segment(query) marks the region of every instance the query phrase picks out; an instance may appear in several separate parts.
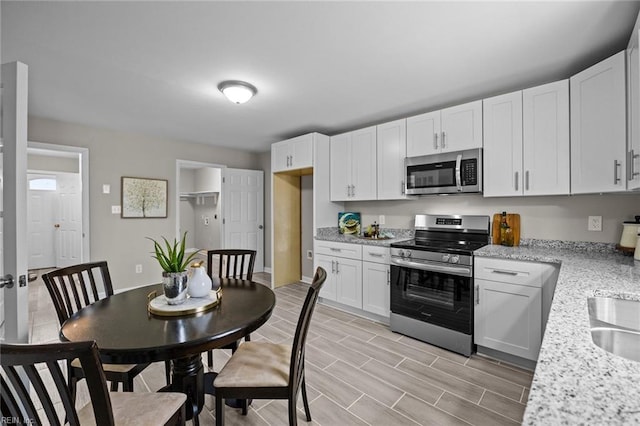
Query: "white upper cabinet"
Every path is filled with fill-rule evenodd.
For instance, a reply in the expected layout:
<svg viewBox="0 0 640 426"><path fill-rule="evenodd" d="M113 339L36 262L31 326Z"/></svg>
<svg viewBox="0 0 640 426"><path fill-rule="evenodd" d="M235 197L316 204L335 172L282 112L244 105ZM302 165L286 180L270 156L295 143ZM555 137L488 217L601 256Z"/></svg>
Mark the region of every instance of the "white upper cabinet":
<svg viewBox="0 0 640 426"><path fill-rule="evenodd" d="M547 195L570 194L570 157L569 116L569 84L568 79L552 83L524 90L522 94L523 106L523 162L524 180L523 185L524 195Z"/></svg>
<svg viewBox="0 0 640 426"><path fill-rule="evenodd" d="M568 81L565 80L483 100L484 128L484 196L552 195L569 193L570 160L569 155L569 104Z"/></svg>
<svg viewBox="0 0 640 426"><path fill-rule="evenodd" d="M331 137L330 147L331 167L331 201L342 201L375 200L377 196L376 162L376 126L366 128Z"/></svg>
<svg viewBox="0 0 640 426"><path fill-rule="evenodd" d="M640 56L639 51L640 39L640 16L639 16L633 31L627 50L627 82L628 94L627 98L628 130L628 142L627 185L628 189L640 189Z"/></svg>
<svg viewBox="0 0 640 426"><path fill-rule="evenodd" d="M583 193L614 192L626 190L626 99L625 76L625 52L623 51L570 78L571 126L571 192L575 194Z"/></svg>
<svg viewBox="0 0 640 426"><path fill-rule="evenodd" d="M522 91L507 94L483 100L484 121L483 125L484 137L484 151L483 155L484 167L484 187L483 192L484 196L515 196L522 195L522 169L523 165L522 158L523 147L522 118Z"/></svg>
<svg viewBox="0 0 640 426"><path fill-rule="evenodd" d="M273 144L272 145L272 173L299 169L313 167L313 134L311 133Z"/></svg>
<svg viewBox="0 0 640 426"><path fill-rule="evenodd" d="M406 120L402 119L377 126L377 199L384 200L400 199L405 198L404 189L405 172L404 169L404 160L406 156Z"/></svg>
<svg viewBox="0 0 640 426"><path fill-rule="evenodd" d="M407 157L419 156L444 152L449 152L482 147L482 100L472 102L408 118L407 123Z"/></svg>

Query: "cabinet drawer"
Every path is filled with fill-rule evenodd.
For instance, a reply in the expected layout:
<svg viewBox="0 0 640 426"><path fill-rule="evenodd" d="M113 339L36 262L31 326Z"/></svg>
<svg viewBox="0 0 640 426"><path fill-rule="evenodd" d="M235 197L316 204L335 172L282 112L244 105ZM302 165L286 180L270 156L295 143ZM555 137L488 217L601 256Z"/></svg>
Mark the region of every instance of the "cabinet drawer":
<svg viewBox="0 0 640 426"><path fill-rule="evenodd" d="M519 261L490 258L480 258L476 257L474 260L474 275L476 279L483 279L498 282L502 282L537 287L542 287L542 264L533 262Z"/></svg>
<svg viewBox="0 0 640 426"><path fill-rule="evenodd" d="M362 245L356 244L345 243L326 241L315 241L315 253L358 260L362 260Z"/></svg>
<svg viewBox="0 0 640 426"><path fill-rule="evenodd" d="M362 248L362 260L365 261L378 263L389 264L390 258L390 250L388 247L374 246L364 245Z"/></svg>

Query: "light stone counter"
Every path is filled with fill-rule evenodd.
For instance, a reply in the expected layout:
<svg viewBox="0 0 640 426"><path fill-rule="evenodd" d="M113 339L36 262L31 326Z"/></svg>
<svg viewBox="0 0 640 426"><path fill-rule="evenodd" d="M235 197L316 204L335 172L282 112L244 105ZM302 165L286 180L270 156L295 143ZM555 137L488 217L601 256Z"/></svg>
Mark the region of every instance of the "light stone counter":
<svg viewBox="0 0 640 426"><path fill-rule="evenodd" d="M528 245L514 248L490 245L476 251L475 256L557 263L561 264L558 281L523 421L523 425L574 425L578 424L599 425L619 425L640 424L640 363L616 356L598 347L592 342L587 304L587 298L594 295L613 296L629 299L640 300L640 262L634 262L633 258L613 252L611 245L603 244L547 242L528 240Z"/></svg>
<svg viewBox="0 0 640 426"><path fill-rule="evenodd" d="M381 230L381 233L393 234L393 238L385 239L374 239L358 237L353 235L340 234L337 227L328 227L326 228L318 228L317 231L316 240L330 241L336 242L358 244L364 245L389 246L393 243L405 240L412 239L414 235L413 230L403 229L395 229L385 228Z"/></svg>

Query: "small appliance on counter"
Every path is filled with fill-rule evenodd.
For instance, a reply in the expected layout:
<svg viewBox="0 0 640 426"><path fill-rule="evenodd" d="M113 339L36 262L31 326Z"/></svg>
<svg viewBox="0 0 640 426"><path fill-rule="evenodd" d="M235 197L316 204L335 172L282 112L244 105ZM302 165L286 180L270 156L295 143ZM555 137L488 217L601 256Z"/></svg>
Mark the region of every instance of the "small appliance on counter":
<svg viewBox="0 0 640 426"><path fill-rule="evenodd" d="M633 254L637 245L638 235L640 232L640 215L635 217L635 221L627 221L623 222L623 229L619 245L617 246L618 250L629 254Z"/></svg>

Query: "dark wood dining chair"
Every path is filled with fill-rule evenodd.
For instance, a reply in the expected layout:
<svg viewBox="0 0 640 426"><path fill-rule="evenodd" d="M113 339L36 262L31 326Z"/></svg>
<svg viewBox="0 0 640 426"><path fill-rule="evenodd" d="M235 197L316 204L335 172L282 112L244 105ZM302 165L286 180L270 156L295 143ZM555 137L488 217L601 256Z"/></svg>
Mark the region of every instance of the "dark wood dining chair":
<svg viewBox="0 0 640 426"><path fill-rule="evenodd" d="M35 345L0 344L0 365L2 369L0 376L0 391L2 403L2 419L10 423L28 425L40 425L47 424L55 425L68 424L72 426L141 424L148 425L184 425L186 395L181 393L156 393L150 392L108 393L96 343L90 342L59 343ZM59 361L69 362L77 359L83 370L91 402L78 409L67 385Z"/></svg>
<svg viewBox="0 0 640 426"><path fill-rule="evenodd" d="M207 273L212 279L214 276L214 256L218 256L218 261L217 276L220 278L234 278L252 280L256 254L256 250L240 249L216 249L207 251ZM208 366L213 369L213 350L207 351L208 361ZM233 353L237 349L239 342L235 342L221 349L231 349ZM245 340L250 342L250 335L246 335Z"/></svg>
<svg viewBox="0 0 640 426"><path fill-rule="evenodd" d="M305 382L305 343L308 330L319 292L326 279L326 271L319 267L309 288L299 317L292 346L267 342L246 342L241 344L214 380L216 426L224 425L224 398L250 399L288 399L289 426L297 425L297 411L296 407L298 392L302 389L302 396L307 422L311 421ZM246 403L243 408L243 415L247 413Z"/></svg>
<svg viewBox="0 0 640 426"><path fill-rule="evenodd" d="M106 260L71 266L54 270L41 275L53 302L61 326L73 314L84 307L97 301L113 295L113 287ZM111 382L111 390L117 390L118 383L122 383L123 392L133 392L133 379L150 364L103 364L104 372L107 380ZM68 366L68 382L74 398L77 381L85 377L78 361L74 360ZM170 380L170 363L165 362L165 371L167 378L167 384Z"/></svg>

